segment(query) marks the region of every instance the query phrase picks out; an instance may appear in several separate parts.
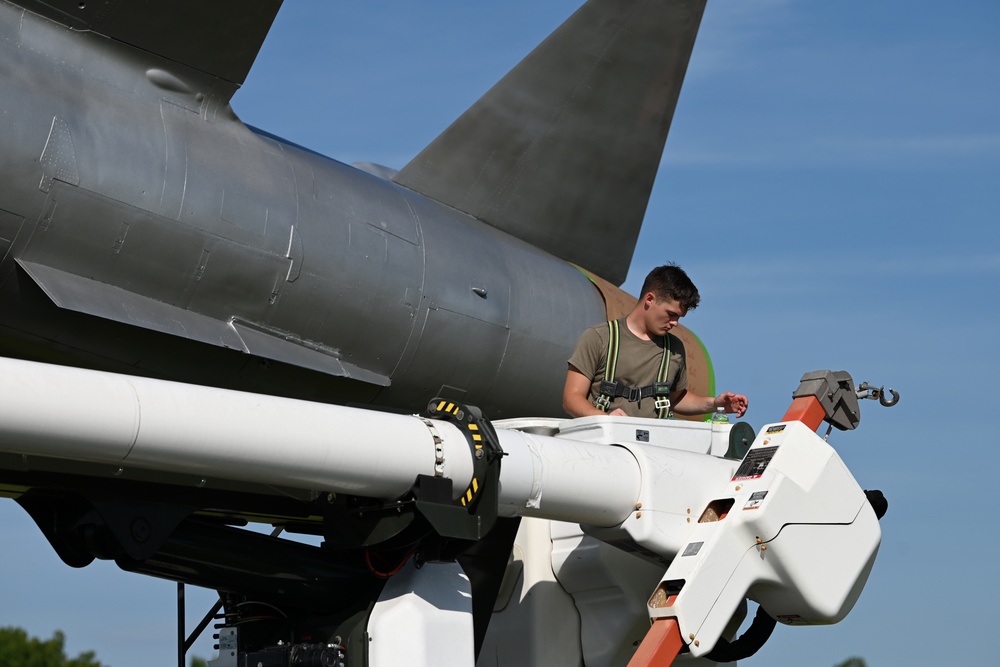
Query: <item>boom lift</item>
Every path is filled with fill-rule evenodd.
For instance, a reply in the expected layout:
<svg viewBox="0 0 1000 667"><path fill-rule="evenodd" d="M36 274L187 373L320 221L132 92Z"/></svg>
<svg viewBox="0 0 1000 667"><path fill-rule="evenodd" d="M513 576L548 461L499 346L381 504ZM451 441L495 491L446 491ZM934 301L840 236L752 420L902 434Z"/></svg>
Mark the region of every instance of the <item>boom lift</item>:
<svg viewBox="0 0 1000 667"><path fill-rule="evenodd" d="M537 664L596 667L667 660L681 650L695 660L728 660L750 653L772 624L833 623L849 611L868 576L880 539L873 504L815 430L824 419L840 428L856 427L858 394L889 404L881 388L854 385L846 373L807 375L788 414L756 436L749 426L602 418L489 420L529 414L556 416L570 344L586 326L623 315L635 300L622 292L705 6L705 0L589 0L398 172L375 164L353 168L241 122L232 105L281 6L281 0L0 0L0 468L0 497L13 498L30 514L63 562L77 568L101 558L144 575L220 591L220 601L194 633L218 619L219 667ZM712 369L697 337L684 342L691 383ZM744 639L730 641L748 597L764 610ZM179 664L191 643L180 624ZM288 534L314 537L318 545L285 538Z"/></svg>
<svg viewBox="0 0 1000 667"><path fill-rule="evenodd" d="M606 418L516 420L491 424L472 407L436 399L422 415L400 415L0 358L0 451L20 460L21 482L69 480L65 461L112 470L110 485L126 474L156 477L167 491L192 485L205 490L166 511L154 492L130 505L105 503L95 489L81 489L81 507L43 516L30 491L18 497L66 562L111 557L126 569L219 588L224 609L214 667L289 665L462 665L523 664L570 665L666 665L682 650L694 657L729 660L746 649L728 642L746 599L759 602L763 615L789 626L836 623L851 610L870 573L882 537L873 505L829 444L813 432L824 420L843 429L858 425L858 393L847 373L806 374L785 419L765 426L755 438L747 425ZM255 494L277 492L318 514L270 519L271 523L324 536L323 547L309 547L236 529L253 512ZM240 511L215 506L208 486L246 495ZM60 420L47 419L53 405L65 406Z"/></svg>

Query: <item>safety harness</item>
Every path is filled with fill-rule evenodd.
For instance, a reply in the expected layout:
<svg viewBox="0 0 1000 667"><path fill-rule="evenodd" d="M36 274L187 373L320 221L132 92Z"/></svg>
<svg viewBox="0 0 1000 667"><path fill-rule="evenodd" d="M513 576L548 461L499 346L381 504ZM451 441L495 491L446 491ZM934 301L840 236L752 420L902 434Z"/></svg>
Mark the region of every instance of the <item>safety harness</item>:
<svg viewBox="0 0 1000 667"><path fill-rule="evenodd" d="M615 377L620 341L620 325L618 320L608 321L609 337L605 377L600 386L599 395L594 402L595 406L606 413L610 408L611 402L614 398L623 397L630 402L640 403L643 398L655 397L654 407L657 411L657 418L667 418L670 413L670 403L669 399L670 387L667 381L670 359L670 336L666 335L659 369L656 380L653 384L642 387L628 386L616 381Z"/></svg>

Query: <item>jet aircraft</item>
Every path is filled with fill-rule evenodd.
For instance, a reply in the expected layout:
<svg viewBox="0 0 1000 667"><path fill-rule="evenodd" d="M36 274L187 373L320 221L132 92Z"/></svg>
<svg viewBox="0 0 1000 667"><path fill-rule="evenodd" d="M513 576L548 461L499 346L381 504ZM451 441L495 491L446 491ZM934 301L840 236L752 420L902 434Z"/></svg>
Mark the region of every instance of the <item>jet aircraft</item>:
<svg viewBox="0 0 1000 667"><path fill-rule="evenodd" d="M37 432L32 422L7 434L0 460L0 491L29 512L62 560L74 567L109 558L126 570L217 589L230 629L264 608L278 611L285 622L223 636L218 666L227 667L225 652L280 664L365 664L371 607L414 551L427 562L461 562L472 582L475 653L481 650L517 529L517 519L496 515L502 447L488 418L561 418L560 391L570 347L583 327L623 314L633 301L617 287L625 279L704 8L704 0L590 0L402 169L345 165L243 123L231 106L282 3L278 0L199 2L0 0L0 353L11 362L6 375L46 393L54 386L104 387L110 393L90 396L111 410L96 422L71 422L64 433ZM458 511L440 477L377 469L362 481L344 477L333 492L300 469L268 486L220 458L213 463L179 447L191 412L163 413L167 449L146 461L127 451L106 454L84 435L85 449L67 449L78 433L112 424L131 399L116 404L111 377L120 377L156 409L182 403L163 380L222 415L240 400L308 401L328 406L373 405L375 422L425 410L422 424L438 418L488 435L487 464L472 463L472 483ZM683 330L695 388L712 392L711 366L695 335ZM240 529L250 520L324 538L320 548ZM65 397L83 413L104 414L80 393ZM337 413L329 428L343 436L355 413ZM307 437L295 423L279 424L278 435ZM248 465L282 467L263 452ZM579 510L600 525L605 509ZM192 461L173 468L171 456Z"/></svg>

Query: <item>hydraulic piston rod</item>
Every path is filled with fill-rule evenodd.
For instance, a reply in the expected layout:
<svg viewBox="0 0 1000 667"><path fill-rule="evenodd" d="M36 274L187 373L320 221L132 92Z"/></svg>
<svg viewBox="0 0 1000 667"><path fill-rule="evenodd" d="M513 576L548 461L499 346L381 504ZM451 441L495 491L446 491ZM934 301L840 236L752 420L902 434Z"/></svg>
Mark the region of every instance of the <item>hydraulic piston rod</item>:
<svg viewBox="0 0 1000 667"><path fill-rule="evenodd" d="M0 364L0 452L45 457L243 482L392 499L409 492L419 474L452 478L456 497L468 486L473 474L473 455L462 432L451 422L213 388L2 358ZM527 515L607 526L617 525L631 513L639 496L640 472L635 457L627 449L501 430L499 436L504 453L499 490L499 513L509 516Z"/></svg>

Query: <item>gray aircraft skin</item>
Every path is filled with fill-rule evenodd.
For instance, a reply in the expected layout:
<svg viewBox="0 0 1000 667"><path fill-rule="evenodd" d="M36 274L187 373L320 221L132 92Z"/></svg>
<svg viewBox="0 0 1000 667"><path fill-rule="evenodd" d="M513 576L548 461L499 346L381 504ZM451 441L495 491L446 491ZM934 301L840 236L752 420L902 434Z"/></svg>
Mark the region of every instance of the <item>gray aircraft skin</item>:
<svg viewBox="0 0 1000 667"><path fill-rule="evenodd" d="M476 405L489 417L562 416L561 389L571 348L582 329L606 319L610 308L586 271L617 286L625 279L704 7L704 0L590 0L402 170L348 166L243 124L228 103L248 73L281 0L0 0L0 355L333 403L371 404L416 412L438 395ZM267 600L317 632L354 633L348 620L382 587L358 562L359 549L373 542L340 536L344 506L318 508L314 498L184 487L90 474L86 467L0 458L0 494L14 497L32 514L63 561L80 568L98 557L115 559L122 568ZM284 517L282 525L341 544L339 553L276 540L188 516L209 506L217 514ZM147 517L154 536L139 553L126 544L121 521L137 512ZM270 577L277 566L287 576L314 583L280 595ZM503 570L513 533L504 529L494 560Z"/></svg>
<svg viewBox="0 0 1000 667"><path fill-rule="evenodd" d="M606 319L605 300L576 265L619 285L625 278L701 15L702 2L589 2L401 171L355 169L242 124L228 103L249 68L281 2L13 2L0 1L0 254L0 353L108 370L334 402L372 403L414 410L436 394L476 404L492 417L560 415L565 362L581 329Z"/></svg>

